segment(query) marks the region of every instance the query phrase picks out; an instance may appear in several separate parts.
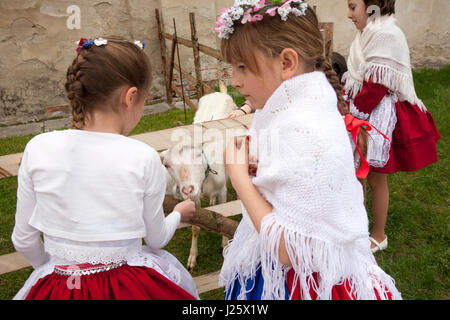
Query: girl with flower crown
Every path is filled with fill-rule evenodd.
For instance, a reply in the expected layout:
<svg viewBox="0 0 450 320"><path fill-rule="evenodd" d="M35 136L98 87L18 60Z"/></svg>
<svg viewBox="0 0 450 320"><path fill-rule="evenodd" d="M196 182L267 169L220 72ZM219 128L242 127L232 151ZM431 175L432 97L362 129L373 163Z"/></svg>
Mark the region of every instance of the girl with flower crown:
<svg viewBox="0 0 450 320"><path fill-rule="evenodd" d="M247 139L234 138L224 152L224 162L232 184L243 204L243 217L233 239L224 250L224 261L220 275L220 284L225 286L227 299L402 299L393 279L378 266L370 249L367 214L365 210L362 189L355 173L353 153L347 129L355 133L355 138L361 127L370 128L369 123L358 121L347 112L338 77L324 56L324 43L314 11L302 0L288 1L236 1L235 6L222 12L217 29L222 40L221 47L222 55L232 66L234 75L233 84L256 110ZM252 157L259 164L254 176L249 174ZM339 110L347 113L344 120Z"/></svg>
<svg viewBox="0 0 450 320"><path fill-rule="evenodd" d="M14 299L43 300L75 300L194 299L198 297L194 281L188 272L175 257L161 249L170 241L180 221L189 221L195 211L195 204L188 200L177 205L172 213L165 217L162 208L165 191L165 177L159 155L150 147L127 136L141 118L145 101L151 82L151 66L140 42L133 43L120 38L111 37L107 39L81 40L78 45L77 55L67 72L66 91L71 104L73 117L71 130L49 132L36 136L27 144L19 171L16 222L11 239L17 251L27 258L35 270ZM144 238L146 246L141 245Z"/></svg>
<svg viewBox="0 0 450 320"><path fill-rule="evenodd" d="M374 223L371 238L373 252L386 249L388 244L385 228L389 203L388 175L402 171L416 171L438 161L436 144L440 137L433 118L423 103L416 95L411 69L409 48L405 36L396 23L395 15L395 0L348 0L348 18L353 21L358 31L355 39L351 46L348 62L348 71L343 78L351 113L359 119L366 120L388 136L389 140L385 139L375 131L371 132L368 142L368 151L367 160L370 165L370 172L368 176L368 183L371 190L373 219ZM374 11L372 17L368 14Z"/></svg>

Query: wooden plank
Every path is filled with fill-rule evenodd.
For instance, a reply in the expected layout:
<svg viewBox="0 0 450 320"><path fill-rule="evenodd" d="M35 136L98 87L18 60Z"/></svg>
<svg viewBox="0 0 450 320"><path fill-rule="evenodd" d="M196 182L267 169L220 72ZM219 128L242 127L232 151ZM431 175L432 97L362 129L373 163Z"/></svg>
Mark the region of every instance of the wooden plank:
<svg viewBox="0 0 450 320"><path fill-rule="evenodd" d="M178 140L174 142L172 137L176 137L175 132L177 130L183 129L183 132L192 136L193 136L193 128L185 126L177 127L160 131L153 132L135 135L130 137L137 140L138 140L147 144L155 149L155 150L160 151L168 149L172 147L180 141Z"/></svg>
<svg viewBox="0 0 450 320"><path fill-rule="evenodd" d="M0 158L0 166L2 169L3 175L1 172L0 174L0 178L2 178L10 176L17 176L20 164L23 154L24 153L17 153L19 154L14 154L2 156Z"/></svg>
<svg viewBox="0 0 450 320"><path fill-rule="evenodd" d="M198 293L200 294L217 289L221 287L218 283L219 279L220 271L216 271L208 274L199 276L194 278L194 281L196 285Z"/></svg>
<svg viewBox="0 0 450 320"><path fill-rule="evenodd" d="M214 49L208 46L201 44L199 44L199 48L200 52L201 52L212 57L217 59L218 60L225 62L224 58L221 55L220 51L216 49Z"/></svg>
<svg viewBox="0 0 450 320"><path fill-rule="evenodd" d="M25 258L20 254L16 252L15 252L13 253L12 253L0 256L0 275L11 272L17 271L24 268L29 267L31 266L27 259Z"/></svg>
<svg viewBox="0 0 450 320"><path fill-rule="evenodd" d="M223 57L221 55L219 50L211 48L211 47L201 44L199 44L199 51L210 56L219 60L224 61ZM179 37L178 38L179 45L180 44L190 48L193 48L192 42L189 40ZM165 32L162 32L162 36L167 39L169 40L173 40L173 36Z"/></svg>

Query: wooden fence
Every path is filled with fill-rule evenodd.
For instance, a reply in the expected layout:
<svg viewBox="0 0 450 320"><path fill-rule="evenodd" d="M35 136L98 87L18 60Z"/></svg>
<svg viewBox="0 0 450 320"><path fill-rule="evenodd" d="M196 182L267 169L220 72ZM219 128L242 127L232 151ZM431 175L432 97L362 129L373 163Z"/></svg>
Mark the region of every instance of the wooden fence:
<svg viewBox="0 0 450 320"><path fill-rule="evenodd" d="M191 34L191 40L178 37L176 30L176 21L173 17L174 31L173 35L165 32L162 23L162 18L158 9L155 9L159 37L162 66L165 82L167 103L172 104L172 93L175 92L187 104L196 112L198 106L188 97L184 94L183 83L181 83L181 91L173 82L173 72L175 68L178 72L181 79L185 78L195 85L199 100L204 95L215 91L203 81L201 69L201 65L200 52L206 55L214 58L220 61L224 61L219 50L210 47L199 43L197 33L195 14L189 13L190 28ZM181 67L180 62L178 64L174 61L178 45L182 45L193 49L194 61L195 77ZM333 43L334 23L322 22L319 27L323 34L325 44L324 49L325 56L331 61L333 50ZM167 52L166 39L172 41L171 48L171 52L169 58ZM314 12L318 9L314 6Z"/></svg>

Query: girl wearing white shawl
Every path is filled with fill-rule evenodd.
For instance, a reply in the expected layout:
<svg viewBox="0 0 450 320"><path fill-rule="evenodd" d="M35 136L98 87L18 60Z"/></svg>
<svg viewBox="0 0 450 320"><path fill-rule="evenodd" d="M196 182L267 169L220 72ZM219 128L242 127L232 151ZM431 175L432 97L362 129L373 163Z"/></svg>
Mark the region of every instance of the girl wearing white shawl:
<svg viewBox="0 0 450 320"><path fill-rule="evenodd" d="M410 54L406 38L401 29L396 25L395 12L395 0L348 0L349 13L348 18L352 20L358 30L356 37L351 46L348 61L348 72L343 76L344 88L352 114L362 120L366 120L389 137L389 141L373 130L368 141L368 149L367 160L371 166L368 181L371 190L374 225L371 237L373 253L387 248L387 238L385 231L389 201L387 175L402 171L416 171L438 161L436 144L440 136L433 119L423 103L416 95L410 63ZM376 12L369 17L372 7Z"/></svg>
<svg viewBox="0 0 450 320"><path fill-rule="evenodd" d="M250 23L235 23L233 31L222 43L222 55L233 67L234 75L233 84L257 110L247 139L234 139L227 148L224 156L227 172L235 189L243 204L243 218L233 239L224 251L224 262L220 276L220 284L226 286L226 299L400 299L401 295L396 288L393 279L379 268L370 250L367 215L364 208L362 188L355 175L352 149L346 128L338 107L345 108L338 79L330 64L323 56L323 41L314 11L306 7L302 15L297 12L283 16L286 11L280 10L272 16L276 3L260 1L265 15ZM255 176L249 176L249 160L252 156L257 158L258 168ZM262 12L256 6L253 13ZM297 5L306 4L296 0Z"/></svg>

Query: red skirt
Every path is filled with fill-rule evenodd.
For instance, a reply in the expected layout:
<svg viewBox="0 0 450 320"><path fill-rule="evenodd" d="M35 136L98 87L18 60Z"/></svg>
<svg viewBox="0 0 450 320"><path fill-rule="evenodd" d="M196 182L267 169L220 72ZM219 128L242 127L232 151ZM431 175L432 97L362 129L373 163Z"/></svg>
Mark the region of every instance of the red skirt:
<svg viewBox="0 0 450 320"><path fill-rule="evenodd" d="M351 288L347 280L342 284L333 286L332 291L332 300L357 300L353 294L350 294ZM292 268L287 275L287 281L289 292L292 292L291 297L292 300L304 300L303 295L300 289L300 284L298 280L293 293L292 288L294 285L294 280L295 272ZM310 295L312 300L317 300L317 293L311 287L310 291ZM392 294L389 292L385 292L387 300L393 300ZM381 300L379 293L374 289L377 300ZM318 281L317 273L314 273L313 276L315 282L317 283Z"/></svg>
<svg viewBox="0 0 450 320"><path fill-rule="evenodd" d="M438 161L437 148L436 143L441 138L433 118L429 112L422 112L417 105L412 105L406 101L396 103L397 123L393 133L392 141L389 160L385 167L381 168L370 167L370 171L379 173L390 174L403 171L408 172L417 171L425 167Z"/></svg>
<svg viewBox="0 0 450 320"><path fill-rule="evenodd" d="M183 289L159 273L152 269L147 267L135 267L124 264L117 267L113 267L109 270L99 272L90 274L78 275L71 275L58 272L57 268L63 268L58 270L68 270L64 266L56 267L54 272L41 279L35 284L27 295L26 300L195 300L195 298ZM86 270L96 268L102 265L77 265L77 270Z"/></svg>

